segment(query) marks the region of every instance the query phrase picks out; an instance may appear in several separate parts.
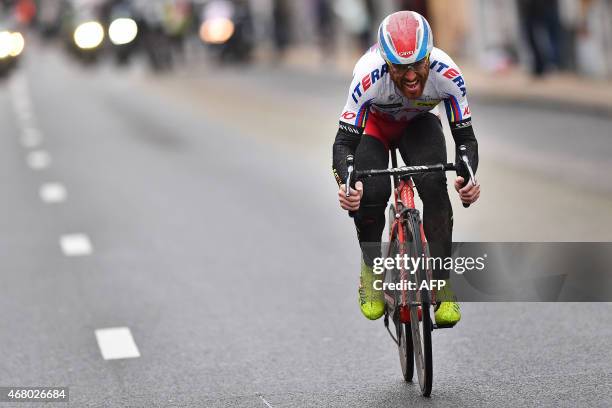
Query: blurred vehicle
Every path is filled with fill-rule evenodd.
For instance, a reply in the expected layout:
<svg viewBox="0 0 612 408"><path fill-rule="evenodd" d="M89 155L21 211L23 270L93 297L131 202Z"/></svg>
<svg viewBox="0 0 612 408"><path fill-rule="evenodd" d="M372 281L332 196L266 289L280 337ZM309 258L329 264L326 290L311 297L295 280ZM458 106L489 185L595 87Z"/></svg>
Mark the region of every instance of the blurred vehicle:
<svg viewBox="0 0 612 408"><path fill-rule="evenodd" d="M112 7L109 18L108 31L108 36L112 50L115 56L116 60L119 64L127 64L133 55L137 52L139 39L139 25L137 17L129 2L120 2Z"/></svg>
<svg viewBox="0 0 612 408"><path fill-rule="evenodd" d="M25 46L25 40L23 35L18 31L13 31L4 25L0 24L0 76L7 76L17 65Z"/></svg>
<svg viewBox="0 0 612 408"><path fill-rule="evenodd" d="M97 15L94 8L82 6L80 7L73 7L65 14L63 28L63 34L64 40L69 51L83 61L91 63L97 61L102 51L105 37L105 30Z"/></svg>
<svg viewBox="0 0 612 408"><path fill-rule="evenodd" d="M205 4L202 9L199 33L200 38L207 46L213 55L223 62L246 62L250 61L254 47L254 39L253 20L249 5L246 1L213 0Z"/></svg>

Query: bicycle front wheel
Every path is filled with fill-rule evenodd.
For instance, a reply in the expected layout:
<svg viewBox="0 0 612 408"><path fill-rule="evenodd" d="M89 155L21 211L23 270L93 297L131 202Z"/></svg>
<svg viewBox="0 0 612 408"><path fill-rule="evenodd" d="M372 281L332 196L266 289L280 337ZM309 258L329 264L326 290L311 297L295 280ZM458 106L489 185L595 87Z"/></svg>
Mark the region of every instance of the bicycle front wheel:
<svg viewBox="0 0 612 408"><path fill-rule="evenodd" d="M398 344L400 361L403 377L406 382L412 382L414 371L414 361L413 344L410 325L397 322L399 346Z"/></svg>
<svg viewBox="0 0 612 408"><path fill-rule="evenodd" d="M410 327L413 346L414 359L422 395L426 396L430 396L432 388L433 378L432 341L431 337L433 328L431 316L431 301L430 294L427 288L419 289L422 282L428 280L427 271L420 268L411 275L411 279L416 285L417 290L409 290L410 317ZM418 258L427 256L421 237L420 230L420 221L417 215L414 214L407 218L407 225L409 232L408 236L411 241L406 243L410 249L410 256Z"/></svg>
<svg viewBox="0 0 612 408"><path fill-rule="evenodd" d="M395 297L393 319L395 325L398 344L398 349L401 368L403 377L406 382L412 382L414 374L414 365L413 344L410 325L401 322L398 315L399 311L397 307L401 302L401 298L395 291L394 296ZM400 253L400 248L405 247L399 240L398 234L392 232L396 212L392 204L389 209L389 227L391 238L391 242L389 250L388 257L393 258ZM394 273L394 281L399 279L398 272L400 271L394 270L389 273Z"/></svg>

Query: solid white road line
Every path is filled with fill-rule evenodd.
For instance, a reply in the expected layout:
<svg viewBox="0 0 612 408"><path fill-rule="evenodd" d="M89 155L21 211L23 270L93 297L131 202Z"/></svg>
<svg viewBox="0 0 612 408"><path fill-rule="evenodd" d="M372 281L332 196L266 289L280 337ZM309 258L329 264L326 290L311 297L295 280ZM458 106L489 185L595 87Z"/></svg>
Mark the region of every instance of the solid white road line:
<svg viewBox="0 0 612 408"><path fill-rule="evenodd" d="M84 234L71 234L69 235L64 235L60 237L60 245L64 255L69 256L82 256L91 255L93 252L93 248L90 240L88 236Z"/></svg>
<svg viewBox="0 0 612 408"><path fill-rule="evenodd" d="M67 192L65 187L60 183L46 183L41 186L39 191L39 195L42 201L46 203L60 203L65 201L67 196Z"/></svg>
<svg viewBox="0 0 612 408"><path fill-rule="evenodd" d="M20 140L21 143L24 148L34 148L39 146L42 142L43 137L41 133L38 129L30 127L26 127L23 131Z"/></svg>
<svg viewBox="0 0 612 408"><path fill-rule="evenodd" d="M103 358L107 360L135 358L140 357L139 351L134 341L133 337L129 328L124 327L113 328L99 329L94 332Z"/></svg>
<svg viewBox="0 0 612 408"><path fill-rule="evenodd" d="M51 163L51 156L46 151L40 150L36 150L38 151L33 151L28 154L26 158L27 163L32 169L37 170L41 170L47 168Z"/></svg>

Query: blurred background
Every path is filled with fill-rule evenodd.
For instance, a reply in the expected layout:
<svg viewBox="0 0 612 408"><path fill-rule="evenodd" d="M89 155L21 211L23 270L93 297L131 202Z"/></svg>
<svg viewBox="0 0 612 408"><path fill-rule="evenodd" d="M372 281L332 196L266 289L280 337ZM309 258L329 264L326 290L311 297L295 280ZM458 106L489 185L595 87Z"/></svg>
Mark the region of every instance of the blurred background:
<svg viewBox="0 0 612 408"><path fill-rule="evenodd" d="M612 28L611 0L412 0L242 0L228 1L134 0L130 1L6 0L0 1L0 272L0 386L68 385L74 406L422 406L559 406L608 406L612 400L612 350L600 339L612 336L611 303L465 303L461 325L434 335L434 388L432 400L422 401L416 386L402 383L396 351L381 323L364 321L357 304L359 253L352 221L338 208L331 168L331 149L356 59L372 44L378 23L392 10L413 9L428 17L434 31L435 45L449 53L463 70L480 149L481 201L464 211L452 190L456 241L610 241L612 237ZM444 119L449 153L454 144Z"/></svg>

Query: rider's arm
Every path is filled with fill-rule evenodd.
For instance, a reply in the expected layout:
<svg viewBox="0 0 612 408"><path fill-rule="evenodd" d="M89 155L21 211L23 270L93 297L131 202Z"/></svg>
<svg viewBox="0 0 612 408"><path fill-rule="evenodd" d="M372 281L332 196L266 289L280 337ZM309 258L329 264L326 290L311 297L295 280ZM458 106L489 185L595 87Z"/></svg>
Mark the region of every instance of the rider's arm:
<svg viewBox="0 0 612 408"><path fill-rule="evenodd" d="M467 155L474 173L477 171L479 159L478 152L478 143L471 123L471 119L467 119L457 123L451 124L451 131L456 147L463 145L467 147ZM456 150L456 163L458 159L458 153Z"/></svg>
<svg viewBox="0 0 612 408"><path fill-rule="evenodd" d="M346 102L339 119L339 127L333 147L333 172L338 185L344 184L347 176L347 167L345 162L347 155L354 154L359 143L367 120L370 104L375 100L381 80L388 71L386 64L379 54L377 50L373 47L361 57L354 68L353 75Z"/></svg>
<svg viewBox="0 0 612 408"><path fill-rule="evenodd" d="M348 172L346 162L346 157L354 154L360 141L362 130L355 126L340 122L340 123L333 146L333 162L332 164L333 174L338 185L344 184Z"/></svg>
<svg viewBox="0 0 612 408"><path fill-rule="evenodd" d="M458 147L464 144L467 148L467 156L475 173L478 166L478 145L472 125L471 113L467 98L467 86L461 70L447 54L440 50L436 50L436 59L432 60L431 71L436 77L436 85L440 92L445 95L444 102L449 124L456 147L456 163L459 155Z"/></svg>

